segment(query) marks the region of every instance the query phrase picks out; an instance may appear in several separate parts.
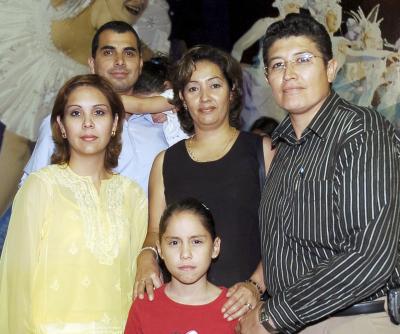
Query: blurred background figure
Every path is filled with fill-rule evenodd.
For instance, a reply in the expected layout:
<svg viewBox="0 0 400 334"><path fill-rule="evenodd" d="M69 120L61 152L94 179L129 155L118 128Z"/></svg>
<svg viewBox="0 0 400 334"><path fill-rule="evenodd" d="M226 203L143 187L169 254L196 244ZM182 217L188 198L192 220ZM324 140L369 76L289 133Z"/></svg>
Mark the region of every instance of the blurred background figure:
<svg viewBox="0 0 400 334"><path fill-rule="evenodd" d="M249 130L249 131L262 136L266 136L271 137L272 134L275 129L278 125L279 123L274 119L269 117L263 116L256 120L252 125Z"/></svg>

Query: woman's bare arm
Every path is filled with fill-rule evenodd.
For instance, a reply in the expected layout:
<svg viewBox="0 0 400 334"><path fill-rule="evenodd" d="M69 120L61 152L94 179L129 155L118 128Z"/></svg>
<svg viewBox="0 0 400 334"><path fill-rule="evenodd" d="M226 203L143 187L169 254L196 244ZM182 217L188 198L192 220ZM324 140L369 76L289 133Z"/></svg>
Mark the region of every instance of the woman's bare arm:
<svg viewBox="0 0 400 334"><path fill-rule="evenodd" d="M162 172L165 150L164 152L159 153L155 159L151 170L149 182L149 223L146 238L142 247L152 247L156 248L159 237L159 222L162 214L166 206L164 194L164 186ZM149 249L141 252L137 259L137 271L134 292L134 298L139 297L140 299L144 299L144 292L146 291L150 300L153 300L154 296L153 289L161 286L162 280L160 269L155 255L153 251Z"/></svg>

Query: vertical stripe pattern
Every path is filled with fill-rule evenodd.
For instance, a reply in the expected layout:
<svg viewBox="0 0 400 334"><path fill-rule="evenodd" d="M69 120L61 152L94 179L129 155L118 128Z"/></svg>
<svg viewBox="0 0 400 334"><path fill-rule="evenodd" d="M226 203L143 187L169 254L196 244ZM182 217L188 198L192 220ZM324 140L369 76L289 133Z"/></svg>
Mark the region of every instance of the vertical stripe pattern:
<svg viewBox="0 0 400 334"><path fill-rule="evenodd" d="M263 192L260 209L260 225L264 271L267 288L272 298L267 301L264 306L282 333L293 333L307 325L363 300L374 299L384 294L388 287L400 286L399 234L400 228L400 141L391 125L378 113L372 110L352 105L340 98L336 93L332 93L298 141L289 119L280 124L273 136L273 144L277 149Z"/></svg>

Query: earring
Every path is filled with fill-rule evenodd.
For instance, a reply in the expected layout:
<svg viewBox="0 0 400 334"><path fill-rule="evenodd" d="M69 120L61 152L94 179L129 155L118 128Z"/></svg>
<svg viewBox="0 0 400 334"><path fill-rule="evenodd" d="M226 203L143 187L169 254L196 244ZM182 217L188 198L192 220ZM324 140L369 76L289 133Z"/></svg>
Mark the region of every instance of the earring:
<svg viewBox="0 0 400 334"><path fill-rule="evenodd" d="M115 136L116 132L115 130L112 130L111 135L113 138Z"/></svg>
<svg viewBox="0 0 400 334"><path fill-rule="evenodd" d="M64 131L60 134L62 134L62 138L65 139L67 138L67 136L65 132Z"/></svg>
<svg viewBox="0 0 400 334"><path fill-rule="evenodd" d="M183 107L186 112L187 110L187 105L184 101L183 103Z"/></svg>

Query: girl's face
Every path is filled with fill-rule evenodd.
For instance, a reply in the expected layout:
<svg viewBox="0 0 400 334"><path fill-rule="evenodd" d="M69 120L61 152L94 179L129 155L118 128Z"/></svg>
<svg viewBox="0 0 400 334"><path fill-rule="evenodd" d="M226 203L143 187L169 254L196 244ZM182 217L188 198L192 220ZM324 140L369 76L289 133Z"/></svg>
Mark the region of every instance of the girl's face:
<svg viewBox="0 0 400 334"><path fill-rule="evenodd" d="M161 244L159 248L159 252L163 260L173 279L183 284L193 284L206 279L208 269L212 260L218 256L220 248L220 239L216 238L213 242L211 235L202 224L198 216L189 211L183 211L172 215L167 222L167 228L161 239Z"/></svg>
<svg viewBox="0 0 400 334"><path fill-rule="evenodd" d="M64 111L64 116L62 120L58 115L57 119L61 132L65 134L69 144L72 158L79 156L96 155L104 155L107 146L110 140L112 133L117 127L118 117L113 118L111 107L106 97L96 88L88 86L81 86L73 90L69 96Z"/></svg>
<svg viewBox="0 0 400 334"><path fill-rule="evenodd" d="M198 61L195 65L195 69L192 74L190 80L186 85L182 93L180 93L180 97L186 105L193 120L195 127L210 128L217 128L222 124L229 123L229 114L231 95L231 91L229 85L222 72L219 66L209 61Z"/></svg>

